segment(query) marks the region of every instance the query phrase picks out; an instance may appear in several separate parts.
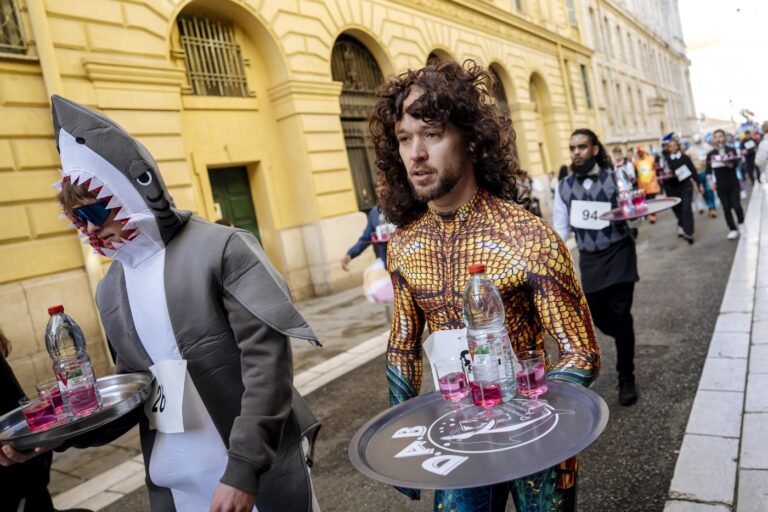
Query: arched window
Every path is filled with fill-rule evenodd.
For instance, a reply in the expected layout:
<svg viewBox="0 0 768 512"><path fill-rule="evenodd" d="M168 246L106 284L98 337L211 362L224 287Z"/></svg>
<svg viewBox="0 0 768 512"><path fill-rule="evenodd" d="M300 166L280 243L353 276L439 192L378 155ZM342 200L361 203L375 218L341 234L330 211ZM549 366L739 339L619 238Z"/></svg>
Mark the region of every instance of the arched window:
<svg viewBox="0 0 768 512"><path fill-rule="evenodd" d="M493 65L488 68L488 71L494 82L492 93L497 105L502 112L509 115L509 108L507 96L505 92L504 87L498 72Z"/></svg>
<svg viewBox="0 0 768 512"><path fill-rule="evenodd" d="M383 81L383 75L375 59L365 46L356 39L342 34L335 42L332 54L332 78L343 83L340 101L341 109L341 119L359 210L367 210L376 205L375 186L375 154L368 130L367 119L371 109L376 101L375 90Z"/></svg>

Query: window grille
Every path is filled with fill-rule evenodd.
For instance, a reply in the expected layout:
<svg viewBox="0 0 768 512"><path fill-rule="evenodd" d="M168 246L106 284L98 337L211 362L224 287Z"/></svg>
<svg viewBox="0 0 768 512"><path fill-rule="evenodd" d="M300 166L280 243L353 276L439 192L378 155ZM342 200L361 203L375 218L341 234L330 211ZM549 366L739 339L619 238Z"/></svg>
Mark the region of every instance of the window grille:
<svg viewBox="0 0 768 512"><path fill-rule="evenodd" d="M15 53L22 54L26 53L26 45L24 40L18 8L14 0L0 0L0 53Z"/></svg>
<svg viewBox="0 0 768 512"><path fill-rule="evenodd" d="M364 211L376 205L375 185L375 153L367 122L368 117L377 100L376 89L383 81L383 75L374 57L364 45L352 37L341 35L334 44L331 60L332 79L343 83L340 101L341 119L352 176L359 208Z"/></svg>
<svg viewBox="0 0 768 512"><path fill-rule="evenodd" d="M197 16L181 15L178 20L178 26L185 59L188 78L195 95L214 96L229 96L242 97L249 96L247 82L240 45L236 43L234 36L234 28L232 24Z"/></svg>

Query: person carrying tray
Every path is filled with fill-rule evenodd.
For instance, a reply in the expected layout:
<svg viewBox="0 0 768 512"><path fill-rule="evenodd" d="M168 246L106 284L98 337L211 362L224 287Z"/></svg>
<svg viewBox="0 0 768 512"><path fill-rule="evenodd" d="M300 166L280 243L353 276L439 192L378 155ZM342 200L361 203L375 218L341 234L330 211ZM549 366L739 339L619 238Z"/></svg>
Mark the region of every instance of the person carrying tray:
<svg viewBox="0 0 768 512"><path fill-rule="evenodd" d="M383 186L380 207L388 219L398 226L388 245L387 266L394 286L394 314L386 358L390 403L391 407L418 395L422 377L422 335L426 325L431 331L463 329L462 301L470 264L482 262L504 298L507 329L515 351L542 350L545 330L559 343L560 361L549 370L548 379L560 379L587 386L596 378L601 361L588 306L574 273L570 252L552 228L518 203L525 199L520 185L524 175L519 167L510 120L491 100L492 78L471 60L463 64L447 61L398 75L383 85L369 122L375 146L379 176ZM434 509L448 511L503 511L510 492L518 512L549 510L575 511L578 460L574 457L546 470L517 480L486 487L435 491ZM408 496L418 500L419 490L399 489Z"/></svg>
<svg viewBox="0 0 768 512"><path fill-rule="evenodd" d="M596 326L607 335L614 337L617 351L618 399L620 404L626 406L634 404L638 399L634 371L635 334L631 312L635 282L639 281L635 241L627 222L611 222L598 219L600 215L618 206L618 187L610 159L596 134L588 129L577 129L572 133L569 146L572 160L572 174L561 183L557 190L553 210L553 227L564 240L573 230L579 252L579 263L583 288Z"/></svg>
<svg viewBox="0 0 768 512"><path fill-rule="evenodd" d="M706 156L706 172L709 179L711 188L716 191L721 203L726 223L729 229L727 239L734 240L747 231L744 225L744 215L740 198L740 182L737 173L737 168L740 156L734 147L725 144L726 136L723 129L714 130L712 142L714 148ZM737 214L738 227L734 222L732 210Z"/></svg>
<svg viewBox="0 0 768 512"><path fill-rule="evenodd" d="M703 195L704 191L695 167L690 157L681 150L679 136L673 133L667 141L667 150L664 160L664 166L661 178L665 192L668 197L676 197L681 199L680 203L673 207L673 211L677 219L678 235L692 245L694 241L694 219L692 205L693 201L694 187Z"/></svg>
<svg viewBox="0 0 768 512"><path fill-rule="evenodd" d="M115 354L117 373L152 371L158 385L156 395L148 400L146 408L70 443L78 448L108 442L139 422L151 509L155 511L212 512L228 511L251 512L256 504L259 511L317 511L302 445L302 434L315 422L292 386L292 358L288 337L300 338L319 346L315 335L292 304L286 284L267 259L255 237L246 231L216 224L175 208L156 163L146 148L105 115L55 95L52 99L54 128L62 165L59 200L65 213L96 252L114 260L98 287L96 301L105 333ZM19 462L30 455L3 447L4 458Z"/></svg>

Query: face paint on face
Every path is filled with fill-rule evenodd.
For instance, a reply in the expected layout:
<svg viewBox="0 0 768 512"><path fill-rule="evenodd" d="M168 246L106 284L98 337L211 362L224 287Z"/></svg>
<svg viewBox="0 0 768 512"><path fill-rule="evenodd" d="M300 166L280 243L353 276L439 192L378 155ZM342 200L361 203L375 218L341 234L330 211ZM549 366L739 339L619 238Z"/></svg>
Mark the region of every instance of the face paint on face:
<svg viewBox="0 0 768 512"><path fill-rule="evenodd" d="M120 208L110 208L102 201L84 200L73 209L65 212L67 216L72 222L88 239L91 246L99 252L105 249L117 250L121 246L135 237L136 229L126 229L127 220L115 220Z"/></svg>

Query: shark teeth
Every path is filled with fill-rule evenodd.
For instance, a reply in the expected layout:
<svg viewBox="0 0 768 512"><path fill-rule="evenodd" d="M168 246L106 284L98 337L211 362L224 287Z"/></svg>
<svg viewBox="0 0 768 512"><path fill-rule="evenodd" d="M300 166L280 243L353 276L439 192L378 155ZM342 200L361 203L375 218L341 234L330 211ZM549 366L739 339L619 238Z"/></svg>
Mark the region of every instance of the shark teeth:
<svg viewBox="0 0 768 512"><path fill-rule="evenodd" d="M68 219L68 216L63 212L59 214L58 219L60 220L64 220Z"/></svg>
<svg viewBox="0 0 768 512"><path fill-rule="evenodd" d="M78 185L82 179L83 181L87 180L88 176L80 171L74 171L70 173L70 178L73 185Z"/></svg>
<svg viewBox="0 0 768 512"><path fill-rule="evenodd" d="M130 219L130 214L125 208L121 208L118 212L115 217L115 220L120 221Z"/></svg>
<svg viewBox="0 0 768 512"><path fill-rule="evenodd" d="M63 185L61 179L50 186L59 192L63 191L62 190Z"/></svg>
<svg viewBox="0 0 768 512"><path fill-rule="evenodd" d="M105 186L102 186L102 187L97 196L97 199L104 199L107 197L113 197L113 193Z"/></svg>
<svg viewBox="0 0 768 512"><path fill-rule="evenodd" d="M88 191L91 192L98 188L103 186L103 183L99 180L97 178L93 177L90 181L88 188Z"/></svg>
<svg viewBox="0 0 768 512"><path fill-rule="evenodd" d="M138 226L135 220L131 218L129 218L127 222L124 224L123 229L125 231L131 230L132 231L138 229Z"/></svg>
<svg viewBox="0 0 768 512"><path fill-rule="evenodd" d="M122 207L122 204L116 196L112 196L109 202L106 206L107 209L112 209L120 207Z"/></svg>

